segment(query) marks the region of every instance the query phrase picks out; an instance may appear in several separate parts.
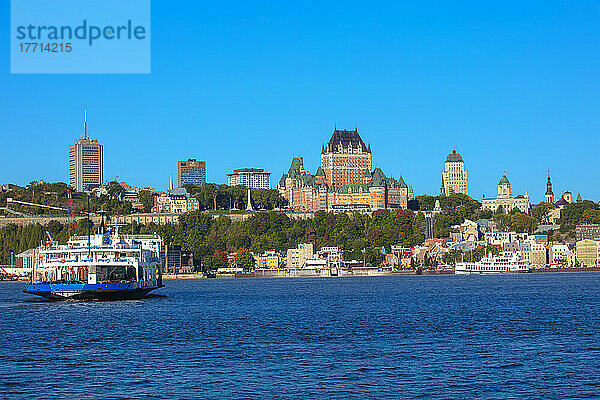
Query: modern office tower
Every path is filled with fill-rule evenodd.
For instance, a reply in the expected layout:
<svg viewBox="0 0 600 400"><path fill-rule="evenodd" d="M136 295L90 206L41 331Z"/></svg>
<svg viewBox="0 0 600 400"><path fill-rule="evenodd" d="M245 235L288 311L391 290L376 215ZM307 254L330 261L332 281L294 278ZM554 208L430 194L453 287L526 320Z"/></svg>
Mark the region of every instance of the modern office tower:
<svg viewBox="0 0 600 400"><path fill-rule="evenodd" d="M69 146L69 185L78 192L87 191L91 190L102 185L103 181L103 145L99 144L96 140L89 139L87 135L87 113L85 113L84 124L84 129L82 137L73 144Z"/></svg>
<svg viewBox="0 0 600 400"><path fill-rule="evenodd" d="M206 182L206 165L205 161L198 161L195 159L189 159L186 161L178 161L178 186L181 187L186 184L200 185L204 185Z"/></svg>
<svg viewBox="0 0 600 400"><path fill-rule="evenodd" d="M262 189L270 189L270 172L266 172L261 168L245 168L233 170L233 173L228 173L228 186L236 186L241 185L249 188Z"/></svg>
<svg viewBox="0 0 600 400"><path fill-rule="evenodd" d="M447 157L444 165L445 167L444 171L442 171L442 177L441 194L448 196L457 193L468 194L467 179L467 173L464 162L460 154L459 155L454 149Z"/></svg>

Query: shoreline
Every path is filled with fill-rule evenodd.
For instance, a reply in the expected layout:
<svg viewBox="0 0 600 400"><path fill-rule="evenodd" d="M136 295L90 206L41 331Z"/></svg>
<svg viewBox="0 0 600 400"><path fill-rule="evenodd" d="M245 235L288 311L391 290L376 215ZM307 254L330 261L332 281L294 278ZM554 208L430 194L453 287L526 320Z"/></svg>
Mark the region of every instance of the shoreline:
<svg viewBox="0 0 600 400"><path fill-rule="evenodd" d="M163 275L163 280L186 279L221 279L244 278L274 278L278 279L295 278L304 278L339 277L343 278L348 277L364 277L399 276L412 276L425 275L429 276L442 275L455 275L453 269L449 270L424 270L419 273L415 270L405 270L385 272L380 272L369 274L344 274L336 276L326 276L318 274L313 274L301 275L295 274L273 275L266 275L254 272L250 273L219 274L214 277L208 278L204 273L184 274L167 274ZM600 267L580 267L576 268L542 268L532 269L530 273L557 273L590 272L600 272Z"/></svg>
<svg viewBox="0 0 600 400"><path fill-rule="evenodd" d="M454 269L448 269L446 270L424 270L419 273L415 270L385 271L377 271L367 274L358 274L348 273L335 276L327 276L319 274L287 274L267 275L254 272L250 273L220 274L209 278L205 273L177 274L163 274L163 280L179 280L202 279L221 279L244 278L274 278L278 279L295 278L307 278L336 277L344 278L347 277L370 277L393 276L414 276L425 275L429 276L442 275L454 275ZM568 273L591 272L600 272L600 267L579 267L575 268L533 268L530 273ZM0 279L0 282L27 282L29 279Z"/></svg>

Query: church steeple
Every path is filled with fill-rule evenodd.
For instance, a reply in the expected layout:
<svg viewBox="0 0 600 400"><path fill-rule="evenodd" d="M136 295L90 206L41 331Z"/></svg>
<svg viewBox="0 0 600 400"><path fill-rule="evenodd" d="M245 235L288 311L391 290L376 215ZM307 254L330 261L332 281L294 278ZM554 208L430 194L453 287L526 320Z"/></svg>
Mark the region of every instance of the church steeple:
<svg viewBox="0 0 600 400"><path fill-rule="evenodd" d="M545 202L548 203L553 203L554 201L554 197L552 189L552 185L550 176L548 171L547 184L547 189L545 195Z"/></svg>

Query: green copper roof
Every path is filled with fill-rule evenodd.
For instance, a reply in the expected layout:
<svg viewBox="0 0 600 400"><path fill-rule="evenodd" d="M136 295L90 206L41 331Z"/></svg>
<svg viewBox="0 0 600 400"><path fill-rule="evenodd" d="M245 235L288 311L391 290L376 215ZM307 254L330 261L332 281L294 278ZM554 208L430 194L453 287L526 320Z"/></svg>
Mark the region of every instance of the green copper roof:
<svg viewBox="0 0 600 400"><path fill-rule="evenodd" d="M283 187L284 185L285 187L285 183L286 175L284 174L282 174L282 176L279 182L279 186Z"/></svg>
<svg viewBox="0 0 600 400"><path fill-rule="evenodd" d="M358 183L352 183L350 184L345 184L338 189L337 190L338 193L369 193L369 186L368 184Z"/></svg>
<svg viewBox="0 0 600 400"><path fill-rule="evenodd" d="M453 150L452 153L449 154L446 159L446 162L463 162L463 160L460 154L456 153L456 150Z"/></svg>
<svg viewBox="0 0 600 400"><path fill-rule="evenodd" d="M503 175L503 176L499 182L499 185L510 185L510 183L506 176L507 175Z"/></svg>
<svg viewBox="0 0 600 400"><path fill-rule="evenodd" d="M401 175L400 178L398 180L398 185L402 188L407 188L407 186L405 182L402 177Z"/></svg>
<svg viewBox="0 0 600 400"><path fill-rule="evenodd" d="M300 169L303 164L303 162L301 158L293 158L292 163L288 172L289 177L293 178L299 175Z"/></svg>

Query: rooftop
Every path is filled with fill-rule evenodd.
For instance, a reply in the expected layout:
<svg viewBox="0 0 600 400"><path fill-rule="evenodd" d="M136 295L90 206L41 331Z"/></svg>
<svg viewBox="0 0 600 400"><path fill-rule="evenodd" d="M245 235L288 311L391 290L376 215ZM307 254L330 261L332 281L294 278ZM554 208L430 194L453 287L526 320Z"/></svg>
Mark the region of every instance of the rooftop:
<svg viewBox="0 0 600 400"><path fill-rule="evenodd" d="M460 154L456 153L456 150L453 150L452 153L449 154L446 159L446 162L464 162Z"/></svg>
<svg viewBox="0 0 600 400"><path fill-rule="evenodd" d="M358 133L357 129L353 130L339 130L335 129L325 149L328 152L336 152L340 144L344 147L350 146L354 148L360 148L364 152L370 152Z"/></svg>

